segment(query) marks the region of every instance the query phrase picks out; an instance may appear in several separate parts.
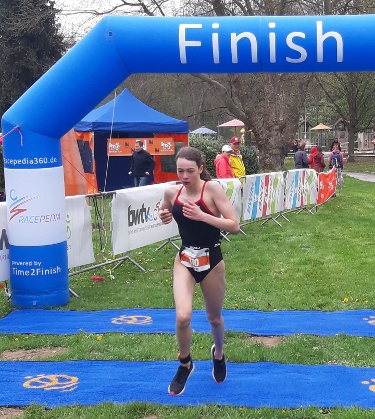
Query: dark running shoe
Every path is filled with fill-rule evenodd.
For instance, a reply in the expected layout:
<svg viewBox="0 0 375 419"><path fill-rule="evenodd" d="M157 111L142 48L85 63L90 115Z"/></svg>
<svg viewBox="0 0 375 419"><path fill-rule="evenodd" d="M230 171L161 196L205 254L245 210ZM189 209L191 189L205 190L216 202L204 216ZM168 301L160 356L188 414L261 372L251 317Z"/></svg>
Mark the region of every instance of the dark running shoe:
<svg viewBox="0 0 375 419"><path fill-rule="evenodd" d="M187 380L190 377L194 370L194 365L192 360L191 359L190 367L188 368L181 365L179 367L176 374L172 380L168 388L168 392L172 395L176 396L181 394L184 392Z"/></svg>
<svg viewBox="0 0 375 419"><path fill-rule="evenodd" d="M225 361L225 357L224 354L221 360L215 359L214 355L215 351L215 346L214 344L211 348L211 352L214 366L213 365L212 375L214 379L217 383L219 383L223 382L226 378L227 374L227 370Z"/></svg>

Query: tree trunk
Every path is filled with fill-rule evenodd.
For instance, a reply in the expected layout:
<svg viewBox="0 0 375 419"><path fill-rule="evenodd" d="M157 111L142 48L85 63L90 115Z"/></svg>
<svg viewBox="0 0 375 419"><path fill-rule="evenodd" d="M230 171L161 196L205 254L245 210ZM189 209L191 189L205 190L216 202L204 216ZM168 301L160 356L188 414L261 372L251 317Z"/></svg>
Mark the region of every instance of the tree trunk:
<svg viewBox="0 0 375 419"><path fill-rule="evenodd" d="M355 137L356 131L354 126L349 125L348 130L348 156L347 161L349 162L353 162L355 161L354 146Z"/></svg>

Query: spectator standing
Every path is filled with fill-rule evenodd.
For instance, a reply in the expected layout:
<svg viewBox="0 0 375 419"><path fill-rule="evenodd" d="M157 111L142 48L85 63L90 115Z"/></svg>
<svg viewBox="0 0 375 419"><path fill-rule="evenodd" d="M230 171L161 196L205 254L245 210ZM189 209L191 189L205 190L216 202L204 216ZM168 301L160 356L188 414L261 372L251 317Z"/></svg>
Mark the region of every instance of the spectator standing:
<svg viewBox="0 0 375 419"><path fill-rule="evenodd" d="M323 151L321 146L317 146L317 149L315 154L313 158L313 164L312 168L318 173L324 172L323 171L326 165L325 164Z"/></svg>
<svg viewBox="0 0 375 419"><path fill-rule="evenodd" d="M230 140L230 146L232 149L232 154L231 154L229 159L233 174L235 178L239 178L245 176L246 172L242 157L240 150L240 148L241 140L237 137L232 137Z"/></svg>
<svg viewBox="0 0 375 419"><path fill-rule="evenodd" d="M314 158L317 151L317 147L315 146L313 147L312 147L310 151L309 160L310 168L313 169L314 169Z"/></svg>
<svg viewBox="0 0 375 419"><path fill-rule="evenodd" d="M332 152L334 147L338 147L338 148L341 153L341 144L338 139L333 139L335 140L331 143L330 150Z"/></svg>
<svg viewBox="0 0 375 419"><path fill-rule="evenodd" d="M296 152L294 156L295 168L298 169L305 168L309 168L309 159L305 150L305 145L307 144L303 141L301 141L298 147L298 151Z"/></svg>
<svg viewBox="0 0 375 419"><path fill-rule="evenodd" d="M141 140L137 140L135 144L135 150L132 156L132 161L130 169L131 170L127 173L134 176L134 185L135 187L147 185L150 180L155 166L155 162L151 156L147 151L143 149L143 143Z"/></svg>
<svg viewBox="0 0 375 419"><path fill-rule="evenodd" d="M329 159L329 169L331 169L334 167L343 169L344 165L343 167L344 159L343 154L338 147L339 146L335 146L330 154Z"/></svg>
<svg viewBox="0 0 375 419"><path fill-rule="evenodd" d="M222 149L222 153L217 155L214 161L214 163L216 170L216 177L219 178L232 178L234 177L232 169L230 163L230 156L233 152L231 147L228 145L223 145Z"/></svg>

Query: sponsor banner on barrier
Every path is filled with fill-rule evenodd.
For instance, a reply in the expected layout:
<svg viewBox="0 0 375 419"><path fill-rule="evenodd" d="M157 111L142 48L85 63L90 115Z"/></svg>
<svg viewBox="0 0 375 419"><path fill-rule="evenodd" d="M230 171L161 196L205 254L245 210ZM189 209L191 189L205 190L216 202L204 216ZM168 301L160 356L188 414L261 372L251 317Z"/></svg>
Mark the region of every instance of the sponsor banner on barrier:
<svg viewBox="0 0 375 419"><path fill-rule="evenodd" d="M54 244L58 242L66 241L66 222L64 192L64 183L63 166L45 169L5 169L6 189L8 210L7 214L8 226L8 237L11 244L17 246L40 246ZM7 185L11 185L10 189Z"/></svg>
<svg viewBox="0 0 375 419"><path fill-rule="evenodd" d="M244 220L248 220L271 216L273 214L282 211L284 202L284 180L282 172L274 172L272 173L246 176L246 179L243 192L242 211Z"/></svg>
<svg viewBox="0 0 375 419"><path fill-rule="evenodd" d="M283 172L274 172L270 174L270 180L271 180L270 184L269 203L268 207L269 211L267 215L270 215L278 213L282 211L284 207L284 189L285 185Z"/></svg>
<svg viewBox="0 0 375 419"><path fill-rule="evenodd" d="M317 204L320 205L327 201L336 191L336 187L337 181L336 176L335 169L333 169L327 173L319 173L318 178L318 193Z"/></svg>
<svg viewBox="0 0 375 419"><path fill-rule="evenodd" d="M66 226L67 240L68 262L68 269L95 262L92 237L92 223L90 209L86 202L86 196L82 195L77 196L69 196L65 198L66 206Z"/></svg>
<svg viewBox="0 0 375 419"><path fill-rule="evenodd" d="M216 179L222 186L231 204L234 209L236 216L239 221L241 220L242 205L241 200L241 192L242 184L240 180L236 178L229 179Z"/></svg>
<svg viewBox="0 0 375 419"><path fill-rule="evenodd" d="M315 205L317 202L318 180L317 173L312 169L297 169L288 171L286 175L285 202L285 209L287 210L299 208L308 205Z"/></svg>
<svg viewBox="0 0 375 419"><path fill-rule="evenodd" d="M141 187L117 190L111 204L112 234L112 247L114 255L122 253L161 241L169 239L179 234L177 225L174 220L169 224L164 225L159 217L158 212L163 200L165 189L170 188L171 184L165 184L150 185Z"/></svg>
<svg viewBox="0 0 375 419"><path fill-rule="evenodd" d="M305 185L306 189L306 193L307 205L314 205L317 203L318 191L318 173L313 169L306 169L306 175L307 173Z"/></svg>
<svg viewBox="0 0 375 419"><path fill-rule="evenodd" d="M260 206L261 212L261 217L268 217L278 212L282 211L283 207L283 200L284 194L283 185L284 185L282 172L271 172L273 173L259 175L261 178L261 193L262 201Z"/></svg>
<svg viewBox="0 0 375 419"><path fill-rule="evenodd" d="M258 175L247 175L243 190L243 220L249 220L257 218L258 211L259 197L260 183L260 179Z"/></svg>
<svg viewBox="0 0 375 419"><path fill-rule="evenodd" d="M297 170L291 170L287 172L286 176L285 199L284 209L288 210L297 208L302 207L306 205L306 199L304 187L304 184L306 173L305 169L299 169Z"/></svg>
<svg viewBox="0 0 375 419"><path fill-rule="evenodd" d="M0 282L6 281L10 279L9 256L9 243L7 233L7 212L6 203L2 202L0 205L0 230L1 234L0 241Z"/></svg>

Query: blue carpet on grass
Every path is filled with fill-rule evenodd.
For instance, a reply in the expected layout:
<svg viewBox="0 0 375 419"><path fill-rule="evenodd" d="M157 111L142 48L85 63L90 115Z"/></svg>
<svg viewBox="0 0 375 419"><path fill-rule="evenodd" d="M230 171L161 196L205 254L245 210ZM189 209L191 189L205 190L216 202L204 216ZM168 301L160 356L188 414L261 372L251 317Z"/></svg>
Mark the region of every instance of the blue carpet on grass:
<svg viewBox="0 0 375 419"><path fill-rule="evenodd" d="M193 406L210 404L255 407L292 408L312 406L319 407L358 407L370 409L375 408L375 368L358 368L332 365L312 366L281 364L268 362L239 364L228 363L228 378L223 384L216 384L211 375L212 361L195 361L195 371L188 381L185 393L177 397L170 396L167 392L167 387L177 368L177 362L74 361L62 362L20 362L6 361L0 363L0 406L26 406L34 403L51 407L74 405L94 405L106 402L121 404L139 401L167 405L189 405Z"/></svg>
<svg viewBox="0 0 375 419"><path fill-rule="evenodd" d="M40 309L26 310L15 310L0 320L0 334L62 334L118 332L125 333L175 333L175 309L152 309L134 308L88 312L60 310L44 310ZM331 312L313 311L284 311L264 312L252 310L223 310L226 330L237 332L245 332L256 335L264 336L300 334L312 334L326 336L341 334L368 337L375 337L375 310L363 309ZM193 313L192 326L196 333L210 333L210 327L204 310L195 310Z"/></svg>

